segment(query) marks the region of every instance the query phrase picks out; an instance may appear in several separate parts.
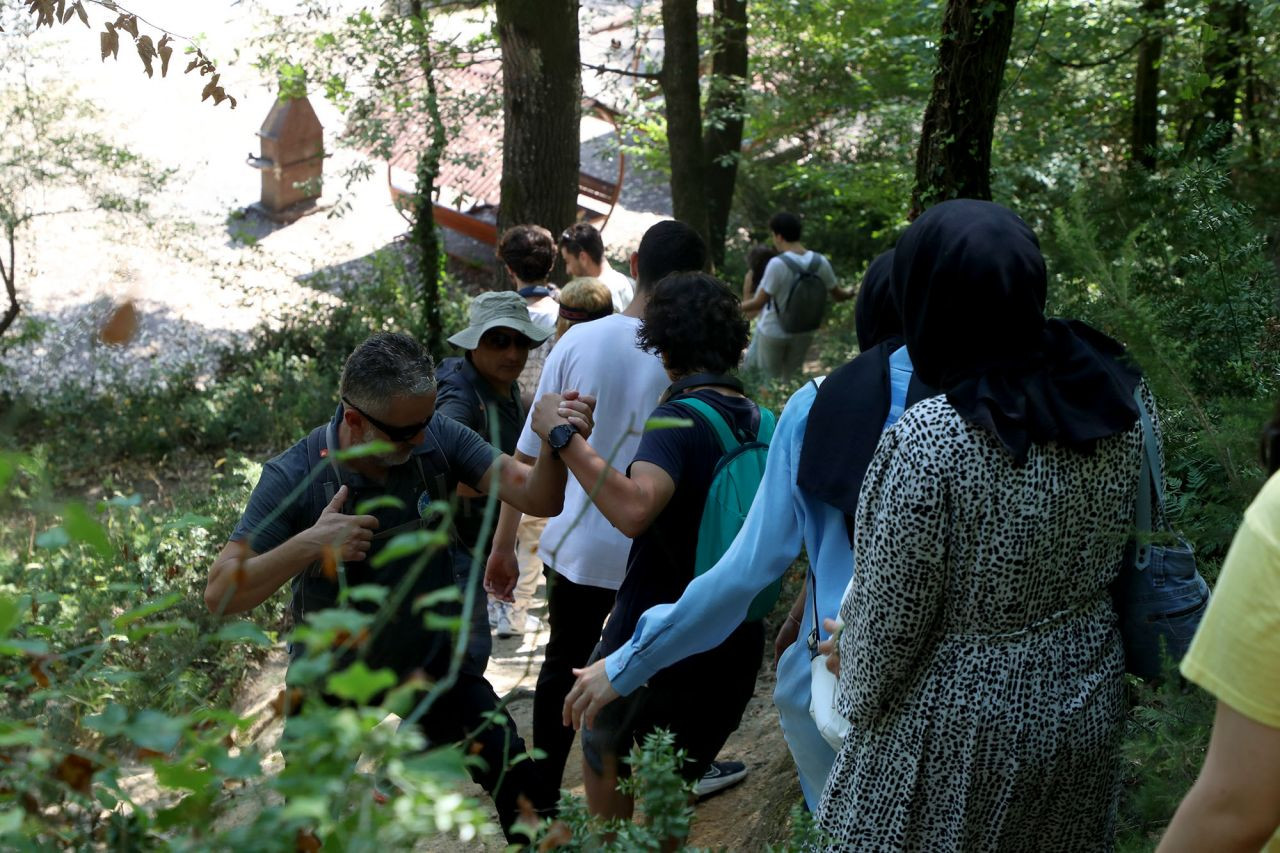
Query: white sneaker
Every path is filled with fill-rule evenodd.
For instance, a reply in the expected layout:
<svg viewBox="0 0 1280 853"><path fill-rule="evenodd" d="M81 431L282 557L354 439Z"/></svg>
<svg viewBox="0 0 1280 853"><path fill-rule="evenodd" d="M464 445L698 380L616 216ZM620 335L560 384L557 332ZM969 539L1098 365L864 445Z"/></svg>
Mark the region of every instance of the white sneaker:
<svg viewBox="0 0 1280 853"><path fill-rule="evenodd" d="M509 604L510 609L509 622L513 629L523 633L537 633L541 628L541 621L527 611L527 607L523 607L518 604Z"/></svg>
<svg viewBox="0 0 1280 853"><path fill-rule="evenodd" d="M498 612L495 626L494 627L496 636L501 639L507 639L516 636L518 632L513 628L512 610L511 605L506 602L496 602Z"/></svg>
<svg viewBox="0 0 1280 853"><path fill-rule="evenodd" d="M499 617L501 610L500 605L503 603L495 599L490 598L487 603L487 611L488 623L491 630L497 628Z"/></svg>

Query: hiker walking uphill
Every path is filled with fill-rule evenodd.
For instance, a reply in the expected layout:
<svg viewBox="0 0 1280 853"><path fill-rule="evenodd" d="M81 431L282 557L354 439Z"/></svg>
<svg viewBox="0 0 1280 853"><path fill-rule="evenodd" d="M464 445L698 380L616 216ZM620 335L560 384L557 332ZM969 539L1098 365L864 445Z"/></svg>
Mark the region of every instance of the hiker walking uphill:
<svg viewBox="0 0 1280 853"><path fill-rule="evenodd" d="M830 301L843 301L853 297L852 290L838 287L835 275L829 262L823 255L808 249L801 243L802 227L800 219L792 213L779 212L768 221L773 243L779 254L768 263L754 295L742 304L743 311L749 315L760 312L752 345L754 365L770 378L785 378L799 371Z"/></svg>

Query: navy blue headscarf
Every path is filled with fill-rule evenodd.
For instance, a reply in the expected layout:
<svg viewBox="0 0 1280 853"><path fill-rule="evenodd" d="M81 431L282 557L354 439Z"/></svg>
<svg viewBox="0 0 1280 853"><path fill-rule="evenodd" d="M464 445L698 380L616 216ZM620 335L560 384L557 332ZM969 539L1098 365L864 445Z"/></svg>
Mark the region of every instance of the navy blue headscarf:
<svg viewBox="0 0 1280 853"><path fill-rule="evenodd" d="M891 404L890 355L904 345L900 290L892 276L894 251L890 250L872 260L862 282L855 305L855 325L861 354L836 370L821 384L809 414L797 472L797 486L845 513L852 541L852 522L865 473L878 443ZM937 392L913 378L908 390L907 406Z"/></svg>
<svg viewBox="0 0 1280 853"><path fill-rule="evenodd" d="M1044 261L1034 234L1022 219L1005 207L986 201L960 199L939 203L920 216L901 237L895 249L892 274L896 291L901 292L905 339L918 378L942 391L964 419L993 433L1018 464L1025 461L1030 445L1051 442L1088 452L1098 440L1131 428L1139 416L1132 394L1142 375L1119 343L1083 322L1044 318L1047 284Z"/></svg>

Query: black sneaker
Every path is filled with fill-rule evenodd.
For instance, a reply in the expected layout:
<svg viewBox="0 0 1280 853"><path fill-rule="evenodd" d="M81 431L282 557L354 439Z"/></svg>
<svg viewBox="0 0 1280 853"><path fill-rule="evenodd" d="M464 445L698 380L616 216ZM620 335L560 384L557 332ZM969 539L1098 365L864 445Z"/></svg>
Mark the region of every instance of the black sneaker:
<svg viewBox="0 0 1280 853"><path fill-rule="evenodd" d="M717 761L712 763L696 785L696 797L700 799L735 785L742 781L748 773L747 767L744 763L736 761Z"/></svg>

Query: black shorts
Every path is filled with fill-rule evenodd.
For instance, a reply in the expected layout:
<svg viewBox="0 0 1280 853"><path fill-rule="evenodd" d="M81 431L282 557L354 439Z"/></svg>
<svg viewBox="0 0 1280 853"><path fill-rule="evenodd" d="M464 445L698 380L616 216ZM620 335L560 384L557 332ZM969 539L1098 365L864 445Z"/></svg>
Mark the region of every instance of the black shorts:
<svg viewBox="0 0 1280 853"><path fill-rule="evenodd" d="M719 647L687 659L656 674L649 682L628 696L613 701L599 712L591 729L582 729L581 744L585 761L598 775L604 775L606 764L616 765L618 777L629 776L631 767L622 760L655 729L662 728L673 732L676 748L687 752L682 774L687 780L697 780L703 775L736 728L751 697L763 657L764 631L761 620L742 624Z"/></svg>

